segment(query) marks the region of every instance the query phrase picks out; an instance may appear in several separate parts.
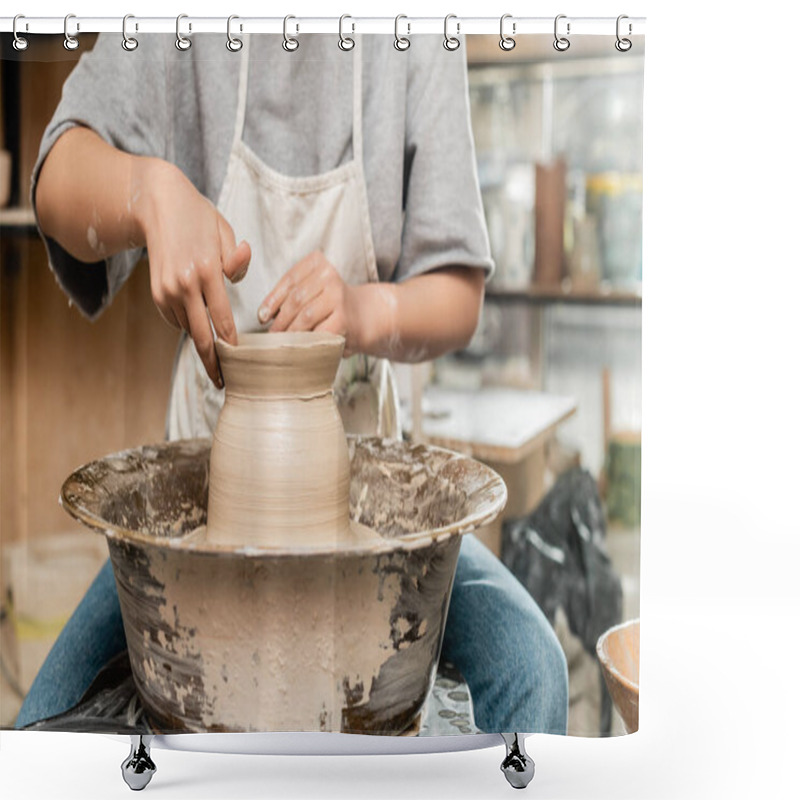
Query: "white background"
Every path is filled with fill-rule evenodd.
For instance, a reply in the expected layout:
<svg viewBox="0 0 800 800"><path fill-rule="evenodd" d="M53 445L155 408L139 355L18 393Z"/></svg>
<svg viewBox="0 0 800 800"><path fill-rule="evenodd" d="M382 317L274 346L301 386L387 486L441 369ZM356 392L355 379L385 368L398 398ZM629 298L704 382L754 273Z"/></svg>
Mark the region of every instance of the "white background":
<svg viewBox="0 0 800 800"><path fill-rule="evenodd" d="M647 16L645 131L645 186L641 732L617 740L583 740L538 736L528 740L538 773L527 793L538 798L621 798L796 797L800 707L796 642L800 625L798 486L798 310L800 226L796 42L800 24L796 3L718 4L684 2L572 2L568 3L407 2L392 5L348 0L347 6L318 2L270 3L132 0L127 8L115 2L22 1L3 13L50 14L228 15L457 14L464 16L534 15L613 16L622 13ZM159 771L146 793L153 798L347 797L356 798L510 797L511 791L498 771L502 750L405 757L287 758L154 752ZM0 785L3 797L109 798L130 796L118 770L128 745L102 736L0 733Z"/></svg>

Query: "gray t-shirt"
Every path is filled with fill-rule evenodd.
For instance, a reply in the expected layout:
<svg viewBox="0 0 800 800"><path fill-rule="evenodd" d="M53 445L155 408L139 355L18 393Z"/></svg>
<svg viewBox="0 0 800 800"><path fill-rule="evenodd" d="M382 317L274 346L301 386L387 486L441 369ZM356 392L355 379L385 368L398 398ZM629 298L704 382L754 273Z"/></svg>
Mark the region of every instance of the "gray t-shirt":
<svg viewBox="0 0 800 800"><path fill-rule="evenodd" d="M337 48L338 36L307 35L295 53L284 52L280 35L249 36L241 53L229 53L223 36L197 35L189 52L178 52L172 35L140 35L138 50L124 52L118 35L100 34L93 50L83 56L65 84L62 99L44 135L34 174L34 187L43 160L58 137L75 124L89 126L111 144L127 152L164 158L178 165L200 192L216 203L222 187L233 139L241 58L250 59L243 141L272 169L291 176L319 174L352 159L353 54ZM463 51L447 52L438 36L416 36L407 52L397 52L391 36L358 36L363 62L363 149L370 217L380 280L399 281L441 267L458 265L493 270L477 178L469 113L466 65ZM86 316L95 317L110 301L142 255L141 251L127 251L107 259L104 269L78 262L54 241L45 238L50 263L61 286Z"/></svg>

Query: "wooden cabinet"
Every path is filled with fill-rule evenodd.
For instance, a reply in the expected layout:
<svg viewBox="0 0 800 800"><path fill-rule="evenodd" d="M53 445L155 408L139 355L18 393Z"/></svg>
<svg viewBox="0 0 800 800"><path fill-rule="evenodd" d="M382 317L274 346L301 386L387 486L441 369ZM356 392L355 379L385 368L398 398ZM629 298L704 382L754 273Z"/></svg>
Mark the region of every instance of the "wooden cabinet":
<svg viewBox="0 0 800 800"><path fill-rule="evenodd" d="M63 49L60 36L44 42L37 37L36 47L22 59L3 62L3 114L4 140L18 166L16 198L20 208L0 210L0 432L0 545L76 528L76 524L58 507L60 484L75 467L109 452L163 438L171 372L178 334L164 323L151 301L146 263L141 263L108 310L95 322L88 322L68 301L48 267L45 248L34 227L29 202L30 175L43 132L60 98L62 85L78 56ZM92 43L81 36L81 52Z"/></svg>
<svg viewBox="0 0 800 800"><path fill-rule="evenodd" d="M151 300L146 264L139 265L108 311L95 322L88 322L68 303L48 267L43 244L35 236L3 237L1 345L2 361L2 507L0 514L3 541L13 541L75 528L75 523L58 507L60 484L75 467L106 453L163 438L170 377L177 336L160 318Z"/></svg>

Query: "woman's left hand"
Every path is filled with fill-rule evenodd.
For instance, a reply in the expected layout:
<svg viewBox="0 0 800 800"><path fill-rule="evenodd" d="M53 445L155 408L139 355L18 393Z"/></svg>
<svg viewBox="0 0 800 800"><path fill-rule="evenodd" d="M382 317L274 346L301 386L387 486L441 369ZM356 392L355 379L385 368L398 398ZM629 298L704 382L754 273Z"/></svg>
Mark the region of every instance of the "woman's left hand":
<svg viewBox="0 0 800 800"><path fill-rule="evenodd" d="M258 319L264 327L272 320L270 331L326 331L345 336L344 356L359 353L411 363L430 360L450 351L466 347L475 331L483 299L484 270L454 265L412 277L400 283L367 283L356 286L347 285L321 252L314 252L293 266L280 280L258 308Z"/></svg>
<svg viewBox="0 0 800 800"><path fill-rule="evenodd" d="M293 331L325 331L344 336L346 341L345 350L346 355L353 351L358 337L359 309L355 287L348 286L342 279L336 268L327 260L322 252L316 250L289 269L263 301L258 311L259 323L266 325L271 321L270 332Z"/></svg>

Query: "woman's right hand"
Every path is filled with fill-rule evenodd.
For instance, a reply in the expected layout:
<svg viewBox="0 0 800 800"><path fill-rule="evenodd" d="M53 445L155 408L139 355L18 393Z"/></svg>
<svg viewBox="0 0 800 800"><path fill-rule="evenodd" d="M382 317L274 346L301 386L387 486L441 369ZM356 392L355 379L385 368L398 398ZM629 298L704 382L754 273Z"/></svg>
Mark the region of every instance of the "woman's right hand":
<svg viewBox="0 0 800 800"><path fill-rule="evenodd" d="M148 250L151 290L154 302L162 316L169 324L186 330L193 339L197 352L211 380L219 387L223 386L214 344L214 332L227 343L237 344L237 333L223 279L239 282L246 273L251 257L250 247L244 240L237 245L232 228L210 200L203 196L177 167L160 159L136 158L132 184L132 211Z"/></svg>

